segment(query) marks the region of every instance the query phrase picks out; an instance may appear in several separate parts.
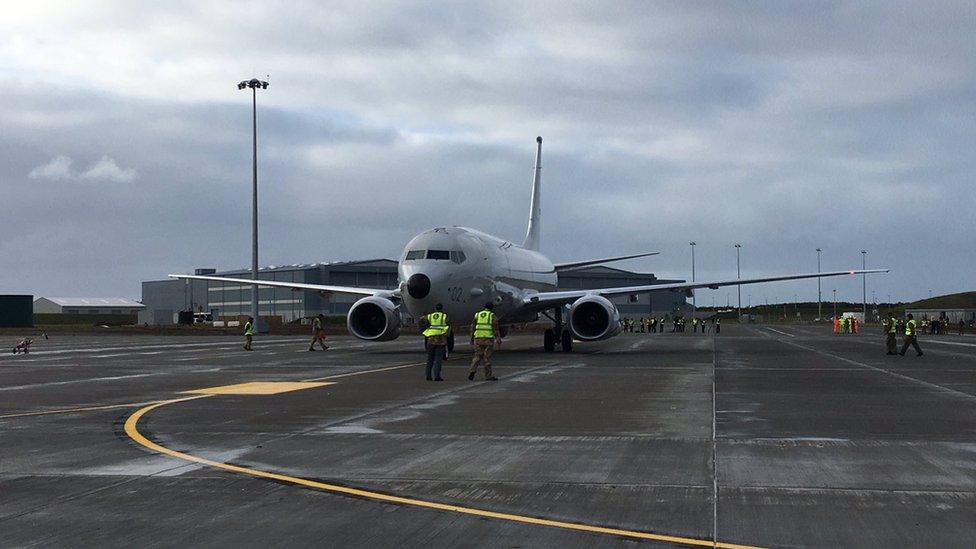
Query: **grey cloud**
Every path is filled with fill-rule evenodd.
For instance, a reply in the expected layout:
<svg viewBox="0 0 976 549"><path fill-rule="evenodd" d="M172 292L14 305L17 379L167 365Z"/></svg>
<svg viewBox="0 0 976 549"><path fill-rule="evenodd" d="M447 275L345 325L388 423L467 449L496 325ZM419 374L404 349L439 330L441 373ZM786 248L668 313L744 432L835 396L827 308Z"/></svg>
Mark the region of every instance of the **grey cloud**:
<svg viewBox="0 0 976 549"><path fill-rule="evenodd" d="M175 5L127 3L70 14L56 10L37 24L1 29L0 62L12 72L1 110L0 160L7 168L0 191L24 196L23 206L0 217L0 255L32 259L0 272L0 286L71 294L80 279L107 294L137 295L137 281L196 266L241 267L249 261L250 98L233 87L239 78L271 72L272 86L259 95L262 264L395 255L412 234L434 224L465 224L518 241L524 229L535 134L544 135L544 247L556 260L656 249L664 255L623 265L675 277L690 277L689 239L698 241L698 276L726 278L735 272L733 242L743 241L743 274L814 270L817 246L825 248L825 269L858 266L862 247L869 250L868 264L893 267L893 275L872 279L870 289L903 298L964 288L976 253L971 247L973 197L976 34L970 29L974 8L967 3L772 3L717 5L666 3L399 4L277 5L194 3ZM139 174L125 189L39 185L27 175L62 154L85 167L105 155ZM752 293L809 298L816 283L772 285ZM835 281L845 300L860 295L859 280Z"/></svg>

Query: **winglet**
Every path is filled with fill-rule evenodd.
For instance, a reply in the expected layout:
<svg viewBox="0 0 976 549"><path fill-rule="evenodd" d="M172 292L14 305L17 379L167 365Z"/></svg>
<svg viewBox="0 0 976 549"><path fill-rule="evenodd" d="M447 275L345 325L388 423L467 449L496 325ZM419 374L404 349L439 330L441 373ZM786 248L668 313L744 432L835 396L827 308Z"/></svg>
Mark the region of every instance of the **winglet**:
<svg viewBox="0 0 976 549"><path fill-rule="evenodd" d="M530 206L530 212L527 231L522 247L529 250L535 251L539 251L540 247L541 219L541 203L540 199L541 183L541 162L542 136L536 137L537 149Z"/></svg>

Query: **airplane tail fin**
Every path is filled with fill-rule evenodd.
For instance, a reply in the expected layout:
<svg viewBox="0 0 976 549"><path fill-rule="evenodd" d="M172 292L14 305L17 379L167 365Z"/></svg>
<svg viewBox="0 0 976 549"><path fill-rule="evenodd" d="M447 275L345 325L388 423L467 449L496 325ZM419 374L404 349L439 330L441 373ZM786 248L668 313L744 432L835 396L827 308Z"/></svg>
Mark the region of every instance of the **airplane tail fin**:
<svg viewBox="0 0 976 549"><path fill-rule="evenodd" d="M542 136L536 138L537 146L537 151L535 163L529 218L527 232L522 247L529 250L539 251L540 247L541 219L541 204L540 200L541 182L541 162Z"/></svg>

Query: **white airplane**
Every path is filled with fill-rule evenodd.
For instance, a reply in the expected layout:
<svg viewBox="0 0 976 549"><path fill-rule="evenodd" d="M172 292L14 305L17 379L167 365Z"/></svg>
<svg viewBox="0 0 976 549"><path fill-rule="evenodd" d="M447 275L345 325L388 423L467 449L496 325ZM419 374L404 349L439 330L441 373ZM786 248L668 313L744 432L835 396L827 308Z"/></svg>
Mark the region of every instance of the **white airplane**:
<svg viewBox="0 0 976 549"><path fill-rule="evenodd" d="M389 341L399 337L402 306L416 320L434 310L435 304L442 304L453 328L470 326L476 312L491 301L504 336L509 326L538 320L541 313L553 321L553 327L544 332L544 349L552 352L558 342L564 351L572 351L573 341L594 341L607 339L621 332L619 312L609 298L666 290L688 292L697 289L777 281L884 272L888 269L852 270L756 278L577 290L557 290L558 274L581 267L658 254L654 252L568 263L554 263L539 252L541 227L541 160L542 138L538 136L528 227L524 242L520 246L473 229L455 226L432 228L412 238L404 248L398 267L399 288L391 290L198 275L168 275L173 278L203 280L348 294L362 296L351 308L347 316L347 329L358 338L371 341ZM453 331L448 346L453 348ZM567 323L562 319L566 306Z"/></svg>

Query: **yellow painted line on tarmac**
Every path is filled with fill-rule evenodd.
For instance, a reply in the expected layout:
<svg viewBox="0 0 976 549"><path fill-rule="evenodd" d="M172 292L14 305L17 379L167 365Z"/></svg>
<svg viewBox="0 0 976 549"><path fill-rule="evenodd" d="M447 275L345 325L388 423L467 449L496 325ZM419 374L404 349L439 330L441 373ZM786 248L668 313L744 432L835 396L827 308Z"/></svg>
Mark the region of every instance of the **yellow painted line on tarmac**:
<svg viewBox="0 0 976 549"><path fill-rule="evenodd" d="M198 389L186 391L182 391L182 394L215 395L272 395L301 390L315 388L335 384L328 382L317 382L303 381L301 382L252 382Z"/></svg>
<svg viewBox="0 0 976 549"><path fill-rule="evenodd" d="M148 413L161 407L190 400L215 396L207 394L158 402L144 407L133 413L125 422L124 431L135 442L155 452L186 461L244 475L287 483L332 493L364 498L382 502L436 510L518 523L638 539L666 542L685 545L726 549L761 549L753 546L708 540L568 522L486 510L458 505L447 504L333 484L216 461L167 448L148 439L138 431L138 422Z"/></svg>
<svg viewBox="0 0 976 549"><path fill-rule="evenodd" d="M0 419L37 416L73 413L91 411L106 410L118 408L131 408L131 407L157 403L161 401L149 401L133 403L106 405L90 406L39 411L25 412L15 413L0 415Z"/></svg>

